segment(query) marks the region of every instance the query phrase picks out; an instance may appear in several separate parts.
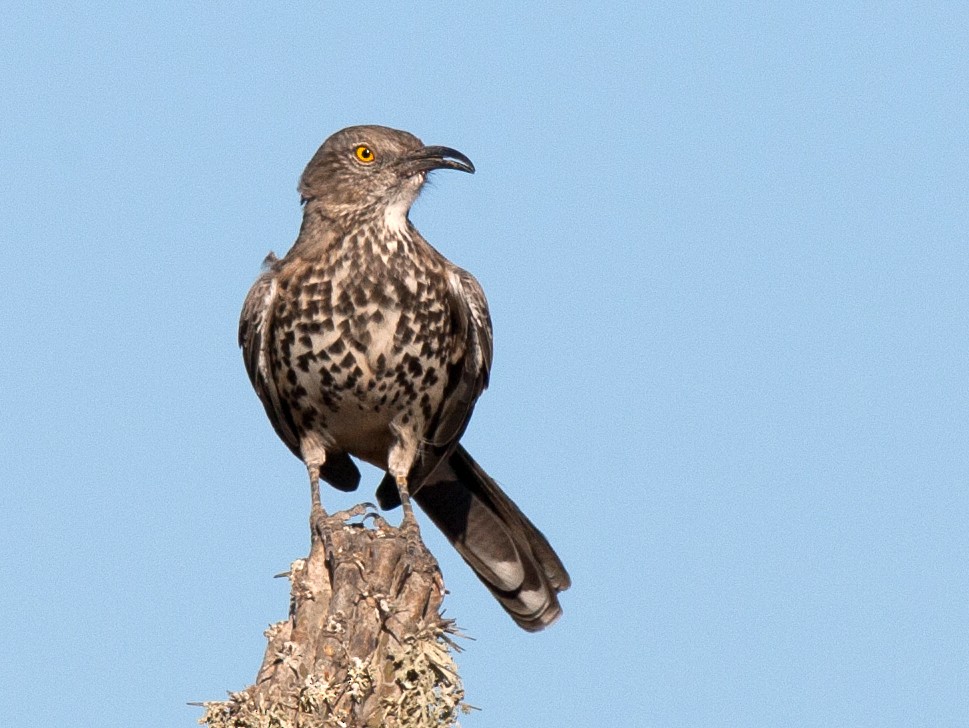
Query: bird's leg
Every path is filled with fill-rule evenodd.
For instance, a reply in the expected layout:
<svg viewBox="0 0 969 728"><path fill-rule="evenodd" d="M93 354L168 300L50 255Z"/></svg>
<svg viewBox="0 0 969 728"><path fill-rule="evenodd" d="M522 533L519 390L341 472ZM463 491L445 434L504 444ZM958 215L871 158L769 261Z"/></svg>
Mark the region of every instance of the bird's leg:
<svg viewBox="0 0 969 728"><path fill-rule="evenodd" d="M414 557L421 552L420 532L411 501L408 476L416 459L419 443L412 428L403 427L403 423L395 423L392 427L398 439L388 454L388 473L394 476L400 499L403 515L399 528L407 543L409 556Z"/></svg>
<svg viewBox="0 0 969 728"><path fill-rule="evenodd" d="M310 481L311 495L312 510L323 510L319 490L319 477L320 467L314 464L308 464L307 469Z"/></svg>
<svg viewBox="0 0 969 728"><path fill-rule="evenodd" d="M440 573L435 559L422 542L419 525L415 516L408 485L407 475L396 475L395 480L399 492L403 515L399 528L399 533L404 537L405 546L404 555L410 569L435 574L435 579L440 579ZM443 583L439 584L443 589Z"/></svg>
<svg viewBox="0 0 969 728"><path fill-rule="evenodd" d="M400 530L403 531L406 537L420 537L420 530L414 512L410 497L406 475L396 475L396 482L400 497L403 513L403 517L400 526Z"/></svg>
<svg viewBox="0 0 969 728"><path fill-rule="evenodd" d="M300 456L306 466L310 482L311 496L311 512L310 517L311 539L314 544L320 540L325 544L327 556L331 555L332 549L330 534L329 517L322 505L319 486L320 472L326 461L326 445L315 432L310 431L304 434L300 441Z"/></svg>
<svg viewBox="0 0 969 728"><path fill-rule="evenodd" d="M310 517L311 537L314 541L320 538L329 546L329 517L322 506L319 487L319 476L320 466L315 463L310 463L306 465L310 481L311 495L311 512Z"/></svg>

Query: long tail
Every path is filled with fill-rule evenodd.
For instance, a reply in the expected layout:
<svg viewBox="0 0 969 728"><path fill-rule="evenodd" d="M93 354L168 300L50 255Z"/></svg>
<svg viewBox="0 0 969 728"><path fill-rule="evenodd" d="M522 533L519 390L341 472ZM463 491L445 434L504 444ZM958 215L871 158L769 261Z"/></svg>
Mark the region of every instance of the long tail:
<svg viewBox="0 0 969 728"><path fill-rule="evenodd" d="M441 530L517 624L528 631L539 631L554 622L562 612L556 595L570 586L570 579L562 563L543 535L460 444L446 463L442 463L414 495L415 500Z"/></svg>

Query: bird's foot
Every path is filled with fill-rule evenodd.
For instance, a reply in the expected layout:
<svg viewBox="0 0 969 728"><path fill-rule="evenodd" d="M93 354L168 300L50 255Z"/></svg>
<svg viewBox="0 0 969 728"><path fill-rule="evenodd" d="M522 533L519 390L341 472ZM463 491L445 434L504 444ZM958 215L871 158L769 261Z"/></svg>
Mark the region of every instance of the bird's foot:
<svg viewBox="0 0 969 728"><path fill-rule="evenodd" d="M342 520L336 522L334 518L328 515L319 502L314 502L311 509L310 521L311 535L311 542L314 546L319 543L323 545L325 552L327 561L332 561L333 554L332 531L334 526L338 528L342 526Z"/></svg>
<svg viewBox="0 0 969 728"><path fill-rule="evenodd" d="M328 516L328 520L332 523L336 523L343 524L351 519L363 516L367 517L373 514L376 510L376 504L365 502L356 505L349 509L343 510Z"/></svg>
<svg viewBox="0 0 969 728"><path fill-rule="evenodd" d="M404 557L413 570L427 570L430 565L436 568L436 563L422 541L419 526L415 516L409 493L406 476L398 475L396 479L401 501L403 516L398 531L405 541Z"/></svg>
<svg viewBox="0 0 969 728"><path fill-rule="evenodd" d="M426 570L429 561L434 561L422 540L419 526L413 512L405 513L398 530L405 543L404 556L414 570Z"/></svg>
<svg viewBox="0 0 969 728"><path fill-rule="evenodd" d="M324 546L327 560L332 562L334 555L333 532L347 525L359 527L363 525L363 521L352 524L347 524L349 520L363 516L364 521L369 517L379 518L374 504L366 502L329 515L320 504L313 504L310 517L311 529L311 538L314 543L321 542Z"/></svg>
<svg viewBox="0 0 969 728"><path fill-rule="evenodd" d="M421 537L419 525L412 512L405 512L399 526L399 530L404 537L409 541L421 543Z"/></svg>

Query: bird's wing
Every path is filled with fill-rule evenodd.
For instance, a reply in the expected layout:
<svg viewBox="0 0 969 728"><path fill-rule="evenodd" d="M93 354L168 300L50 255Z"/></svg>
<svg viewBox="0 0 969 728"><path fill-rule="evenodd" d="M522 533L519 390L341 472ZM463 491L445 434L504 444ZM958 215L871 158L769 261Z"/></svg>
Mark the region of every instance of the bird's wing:
<svg viewBox="0 0 969 728"><path fill-rule="evenodd" d="M493 340L492 325L486 297L479 283L470 273L452 265L448 269L449 296L456 337L461 345L456 347L454 358L448 372L448 381L442 406L424 441L436 448L452 449L463 433L470 418L476 401L488 385L493 355Z"/></svg>
<svg viewBox="0 0 969 728"><path fill-rule="evenodd" d="M271 369L269 345L269 335L278 287L277 277L279 260L270 252L264 261L262 271L250 290L245 300L239 322L239 344L242 349L245 366L251 382L264 407L274 429L289 449L299 456L299 439L291 422L287 421Z"/></svg>

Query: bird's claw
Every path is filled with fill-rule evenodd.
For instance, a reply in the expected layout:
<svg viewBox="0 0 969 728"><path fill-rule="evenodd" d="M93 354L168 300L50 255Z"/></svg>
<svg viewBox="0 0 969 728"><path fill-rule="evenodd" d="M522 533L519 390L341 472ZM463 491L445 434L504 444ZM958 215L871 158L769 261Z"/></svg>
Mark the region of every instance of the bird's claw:
<svg viewBox="0 0 969 728"><path fill-rule="evenodd" d="M376 506L368 502L364 502L356 505L349 509L335 513L328 517L329 521L342 524L351 519L362 516L369 516L371 512L376 510Z"/></svg>

